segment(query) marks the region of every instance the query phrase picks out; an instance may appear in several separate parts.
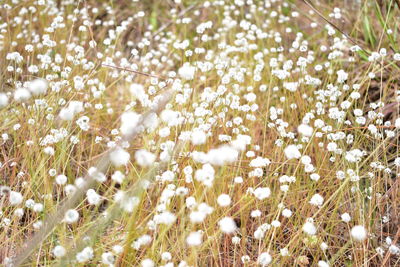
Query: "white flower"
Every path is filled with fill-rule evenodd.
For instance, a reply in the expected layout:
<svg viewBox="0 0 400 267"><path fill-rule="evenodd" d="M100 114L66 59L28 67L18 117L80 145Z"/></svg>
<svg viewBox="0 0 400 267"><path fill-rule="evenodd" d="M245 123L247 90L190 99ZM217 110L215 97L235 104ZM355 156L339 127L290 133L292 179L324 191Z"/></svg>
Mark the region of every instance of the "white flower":
<svg viewBox="0 0 400 267"><path fill-rule="evenodd" d="M61 257L65 256L66 252L66 250L63 246L59 245L58 245L54 247L53 251L52 251L54 256L58 258Z"/></svg>
<svg viewBox="0 0 400 267"><path fill-rule="evenodd" d="M343 213L341 216L342 221L347 223L350 222L351 218L349 214L347 213Z"/></svg>
<svg viewBox="0 0 400 267"><path fill-rule="evenodd" d="M256 198L260 200L262 200L269 197L271 193L271 190L267 187L260 187L256 189L255 189L253 193Z"/></svg>
<svg viewBox="0 0 400 267"><path fill-rule="evenodd" d="M201 167L203 168L198 170L195 172L195 179L200 182L204 184L205 186L210 187L212 186L214 179L215 171L213 167L209 164L205 164Z"/></svg>
<svg viewBox="0 0 400 267"><path fill-rule="evenodd" d="M289 256L289 253L288 248L283 248L281 249L280 250L280 255L283 257Z"/></svg>
<svg viewBox="0 0 400 267"><path fill-rule="evenodd" d="M186 80L193 80L195 74L196 68L192 66L188 63L185 63L178 71L179 76Z"/></svg>
<svg viewBox="0 0 400 267"><path fill-rule="evenodd" d="M125 175L121 172L119 171L115 171L113 175L112 174L111 179L117 183L118 184L122 184L123 180L125 179Z"/></svg>
<svg viewBox="0 0 400 267"><path fill-rule="evenodd" d="M45 154L52 156L55 154L54 148L49 146L48 146L43 149L43 150Z"/></svg>
<svg viewBox="0 0 400 267"><path fill-rule="evenodd" d="M388 249L388 251L392 254L397 255L395 254L400 254L400 248L397 246L393 244L391 244Z"/></svg>
<svg viewBox="0 0 400 267"><path fill-rule="evenodd" d="M400 167L400 157L396 157L394 161L394 165L397 167Z"/></svg>
<svg viewBox="0 0 400 267"><path fill-rule="evenodd" d="M282 216L287 217L288 218L292 216L292 211L288 209L284 209L282 212Z"/></svg>
<svg viewBox="0 0 400 267"><path fill-rule="evenodd" d="M9 101L8 96L6 94L2 93L0 93L0 108L7 106L7 105Z"/></svg>
<svg viewBox="0 0 400 267"><path fill-rule="evenodd" d="M169 170L168 170L164 172L163 173L161 176L161 180L164 182L170 182L174 180L175 178L175 173Z"/></svg>
<svg viewBox="0 0 400 267"><path fill-rule="evenodd" d="M324 242L323 241L320 245L321 250L326 251L328 249L328 245Z"/></svg>
<svg viewBox="0 0 400 267"><path fill-rule="evenodd" d="M36 79L34 80L29 82L27 85L28 90L34 95L38 95L46 93L48 85L47 81L43 79Z"/></svg>
<svg viewBox="0 0 400 267"><path fill-rule="evenodd" d="M400 128L400 118L397 118L395 121L395 126L397 129Z"/></svg>
<svg viewBox="0 0 400 267"><path fill-rule="evenodd" d="M258 157L254 159L250 162L249 166L252 167L258 168L262 167L266 167L266 166L270 165L271 161L269 159L260 157Z"/></svg>
<svg viewBox="0 0 400 267"><path fill-rule="evenodd" d="M119 245L114 245L112 248L113 252L116 254L121 254L123 251L123 246Z"/></svg>
<svg viewBox="0 0 400 267"><path fill-rule="evenodd" d="M128 111L128 112L123 113L121 117L121 125L120 130L123 135L125 135L129 136L139 131L138 126L137 128L140 119L140 115L132 111Z"/></svg>
<svg viewBox="0 0 400 267"><path fill-rule="evenodd" d="M232 237L232 242L235 246L236 245L240 244L241 238L237 236L233 236L235 237Z"/></svg>
<svg viewBox="0 0 400 267"><path fill-rule="evenodd" d="M179 112L168 109L164 109L166 110L163 110L160 116L161 120L166 123L169 127L171 127L179 125L180 121L180 114Z"/></svg>
<svg viewBox="0 0 400 267"><path fill-rule="evenodd" d="M246 255L242 256L241 259L242 263L246 263L250 261L250 256Z"/></svg>
<svg viewBox="0 0 400 267"><path fill-rule="evenodd" d="M101 257L102 259L102 263L110 266L114 266L115 259L114 255L110 252L104 252Z"/></svg>
<svg viewBox="0 0 400 267"><path fill-rule="evenodd" d="M86 196L89 203L89 204L93 205L97 205L100 204L101 200L101 196L99 194L98 195L94 189L88 189L87 193L86 191Z"/></svg>
<svg viewBox="0 0 400 267"><path fill-rule="evenodd" d="M115 200L120 203L121 208L126 212L130 213L133 212L134 208L138 205L140 201L138 197L134 196L133 197L129 197L125 196L124 192L120 191L115 195Z"/></svg>
<svg viewBox="0 0 400 267"><path fill-rule="evenodd" d="M76 258L76 259L79 263L83 263L88 261L93 258L94 254L94 252L92 248L90 247L85 247L81 252L77 253Z"/></svg>
<svg viewBox="0 0 400 267"><path fill-rule="evenodd" d="M186 243L190 246L197 246L201 245L202 241L202 235L199 231L197 232L192 232L188 235L186 239Z"/></svg>
<svg viewBox="0 0 400 267"><path fill-rule="evenodd" d="M120 147L116 147L110 154L110 159L113 165L117 167L128 164L130 158L130 154Z"/></svg>
<svg viewBox="0 0 400 267"><path fill-rule="evenodd" d="M14 215L20 218L24 215L24 209L22 208L17 208L16 210L15 208Z"/></svg>
<svg viewBox="0 0 400 267"><path fill-rule="evenodd" d="M320 179L320 175L316 173L312 173L310 176L311 180L316 181L318 181Z"/></svg>
<svg viewBox="0 0 400 267"><path fill-rule="evenodd" d="M314 194L310 200L309 203L312 205L317 206L321 206L323 204L324 200L324 198L319 194Z"/></svg>
<svg viewBox="0 0 400 267"><path fill-rule="evenodd" d="M173 224L176 220L176 216L173 213L166 211L163 212L154 216L154 220L156 223L157 224L162 224L169 225Z"/></svg>
<svg viewBox="0 0 400 267"><path fill-rule="evenodd" d="M298 129L297 129L300 134L307 137L311 137L313 133L313 128L311 126L304 124L302 124L298 126Z"/></svg>
<svg viewBox="0 0 400 267"><path fill-rule="evenodd" d="M147 259L142 260L141 265L143 267L154 267L155 265L154 261L152 260L147 258Z"/></svg>
<svg viewBox="0 0 400 267"><path fill-rule="evenodd" d="M72 209L70 209L65 213L64 220L67 224L71 224L77 222L79 218L79 214L76 210Z"/></svg>
<svg viewBox="0 0 400 267"><path fill-rule="evenodd" d="M301 154L296 145L289 145L285 148L284 153L287 159L299 159L301 156Z"/></svg>
<svg viewBox="0 0 400 267"><path fill-rule="evenodd" d="M169 261L173 258L172 257L171 253L167 252L163 252L161 255L161 259L164 261Z"/></svg>
<svg viewBox="0 0 400 267"><path fill-rule="evenodd" d="M358 226L354 226L351 230L351 235L354 240L359 242L364 241L367 237L367 232L364 226L360 225L356 225Z"/></svg>
<svg viewBox="0 0 400 267"><path fill-rule="evenodd" d="M206 135L203 131L199 130L194 130L191 134L191 141L193 145L201 145L205 143L206 141Z"/></svg>
<svg viewBox="0 0 400 267"><path fill-rule="evenodd" d="M352 149L354 150L347 151L345 155L345 159L348 161L353 163L356 162L360 161L361 159L365 154L365 152L360 150L361 149Z"/></svg>
<svg viewBox="0 0 400 267"><path fill-rule="evenodd" d="M75 115L83 111L84 110L83 105L83 103L79 101L71 101L68 105L68 107L61 109L60 113L59 114L60 119L69 121L72 120Z"/></svg>
<svg viewBox="0 0 400 267"><path fill-rule="evenodd" d="M277 220L273 220L271 223L272 226L276 228L279 227L280 227L281 223Z"/></svg>
<svg viewBox="0 0 400 267"><path fill-rule="evenodd" d="M262 253L258 256L257 263L262 266L266 266L270 264L272 262L272 258L270 254L268 252L264 252Z"/></svg>
<svg viewBox="0 0 400 267"><path fill-rule="evenodd" d="M88 175L90 176L97 181L101 183L106 181L106 176L95 167L90 167L88 171ZM83 178L81 181L84 182Z"/></svg>
<svg viewBox="0 0 400 267"><path fill-rule="evenodd" d="M170 128L168 127L164 127L160 129L159 132L160 137L166 137L170 135Z"/></svg>
<svg viewBox="0 0 400 267"><path fill-rule="evenodd" d="M135 250L139 250L142 246L145 246L151 243L152 239L153 238L149 235L145 234L141 236L138 239L132 243L131 247L135 249Z"/></svg>
<svg viewBox="0 0 400 267"><path fill-rule="evenodd" d="M237 228L236 224L232 218L228 217L223 217L218 223L222 232L229 234L234 232Z"/></svg>
<svg viewBox="0 0 400 267"><path fill-rule="evenodd" d="M18 205L23 202L23 197L21 193L14 191L10 191L9 198L10 205L14 206Z"/></svg>
<svg viewBox="0 0 400 267"><path fill-rule="evenodd" d="M238 151L232 147L227 145L223 145L219 147L218 148L209 150L207 154L207 161L211 164L217 166L222 166L228 163L231 163L236 161L239 155Z"/></svg>
<svg viewBox="0 0 400 267"><path fill-rule="evenodd" d="M30 99L31 95L30 91L25 88L18 88L14 93L14 99L19 102L22 102L27 100Z"/></svg>
<svg viewBox="0 0 400 267"><path fill-rule="evenodd" d="M39 203L35 203L33 207L33 211L38 212L42 212L43 210L43 204Z"/></svg>
<svg viewBox="0 0 400 267"><path fill-rule="evenodd" d="M338 83L344 83L348 78L348 72L347 74L344 70L340 70L338 71L337 72L337 77L338 75L337 79Z"/></svg>
<svg viewBox="0 0 400 267"><path fill-rule="evenodd" d="M307 221L303 226L302 229L306 234L311 235L315 235L317 231L316 227L315 226L311 221Z"/></svg>
<svg viewBox="0 0 400 267"><path fill-rule="evenodd" d="M299 84L298 82L284 82L283 87L288 90L288 91L293 92L297 91Z"/></svg>
<svg viewBox="0 0 400 267"><path fill-rule="evenodd" d="M61 174L62 175L58 175L55 180L58 185L62 185L66 184L67 180L67 177L65 175Z"/></svg>
<svg viewBox="0 0 400 267"><path fill-rule="evenodd" d="M89 121L90 121L89 117L85 116L83 116L81 117L76 120L76 124L79 126L82 131L88 131L90 127Z"/></svg>
<svg viewBox="0 0 400 267"><path fill-rule="evenodd" d="M229 195L225 194L221 194L221 196L220 194L217 200L218 205L222 207L225 207L230 205L231 203L231 199Z"/></svg>
<svg viewBox="0 0 400 267"><path fill-rule="evenodd" d="M135 152L135 159L138 165L145 167L151 166L154 162L156 158L156 157L153 153L146 151L148 150L141 149Z"/></svg>
<svg viewBox="0 0 400 267"><path fill-rule="evenodd" d="M199 211L194 211L190 213L189 217L191 222L194 223L202 223L205 219L207 215L205 212Z"/></svg>
<svg viewBox="0 0 400 267"><path fill-rule="evenodd" d="M40 229L42 227L43 223L40 219L38 222L37 220L34 224L33 222L33 228L36 229Z"/></svg>
<svg viewBox="0 0 400 267"><path fill-rule="evenodd" d="M319 261L318 262L318 267L329 267L329 264L326 262L322 260L321 260Z"/></svg>

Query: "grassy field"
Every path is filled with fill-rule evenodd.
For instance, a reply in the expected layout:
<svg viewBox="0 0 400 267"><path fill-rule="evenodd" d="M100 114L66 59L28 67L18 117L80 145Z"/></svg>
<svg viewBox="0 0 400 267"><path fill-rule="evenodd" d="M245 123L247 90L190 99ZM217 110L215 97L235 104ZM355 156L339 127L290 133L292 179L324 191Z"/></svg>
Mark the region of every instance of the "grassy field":
<svg viewBox="0 0 400 267"><path fill-rule="evenodd" d="M4 266L180 266L400 266L400 169L399 140L400 0L341 1L263 0L142 0L100 1L86 0L6 0L0 2L0 261Z"/></svg>

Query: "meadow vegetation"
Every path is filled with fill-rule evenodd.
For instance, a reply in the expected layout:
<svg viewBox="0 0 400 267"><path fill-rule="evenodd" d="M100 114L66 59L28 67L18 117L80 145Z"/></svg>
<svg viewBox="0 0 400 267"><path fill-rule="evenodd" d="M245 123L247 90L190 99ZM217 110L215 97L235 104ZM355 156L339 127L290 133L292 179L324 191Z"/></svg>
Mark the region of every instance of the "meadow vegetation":
<svg viewBox="0 0 400 267"><path fill-rule="evenodd" d="M123 0L119 1L69 0L4 0L0 4L0 262L5 266L180 266L400 266L400 169L399 140L400 0L343 1L261 0Z"/></svg>

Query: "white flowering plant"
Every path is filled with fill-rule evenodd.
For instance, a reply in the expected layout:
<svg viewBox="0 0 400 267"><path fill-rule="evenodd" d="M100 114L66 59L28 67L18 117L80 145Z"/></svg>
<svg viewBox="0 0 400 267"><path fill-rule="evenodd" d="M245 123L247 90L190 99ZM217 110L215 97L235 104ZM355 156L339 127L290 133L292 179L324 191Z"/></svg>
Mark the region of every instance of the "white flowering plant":
<svg viewBox="0 0 400 267"><path fill-rule="evenodd" d="M376 1L202 0L138 1L5 0L0 2L0 264L6 266L164 266L398 266L400 259L399 203L400 167L399 143L400 129L398 75L400 64L399 1Z"/></svg>

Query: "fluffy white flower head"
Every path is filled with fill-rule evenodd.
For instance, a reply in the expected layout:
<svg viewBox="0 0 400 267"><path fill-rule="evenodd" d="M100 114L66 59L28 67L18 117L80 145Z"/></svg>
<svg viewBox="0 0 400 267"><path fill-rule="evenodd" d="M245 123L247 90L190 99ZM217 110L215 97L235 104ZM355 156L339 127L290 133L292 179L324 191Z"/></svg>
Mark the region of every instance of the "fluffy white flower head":
<svg viewBox="0 0 400 267"><path fill-rule="evenodd" d="M262 253L258 256L257 263L262 266L266 266L270 264L272 262L272 258L270 254L268 252L264 252Z"/></svg>
<svg viewBox="0 0 400 267"><path fill-rule="evenodd" d="M141 149L135 152L135 159L138 165L145 167L151 166L154 162L156 158L156 157L153 153L146 151L148 150Z"/></svg>
<svg viewBox="0 0 400 267"><path fill-rule="evenodd" d="M222 232L229 234L234 233L237 228L236 224L232 218L228 217L223 217L218 223Z"/></svg>
<svg viewBox="0 0 400 267"><path fill-rule="evenodd" d="M221 194L221 196L220 194L217 200L218 205L222 207L225 207L230 205L231 203L231 199L229 195L225 194Z"/></svg>
<svg viewBox="0 0 400 267"><path fill-rule="evenodd" d="M9 201L12 206L15 206L20 204L21 202L22 204L23 197L21 193L15 191L11 191L9 195Z"/></svg>
<svg viewBox="0 0 400 267"><path fill-rule="evenodd" d="M315 235L317 231L317 230L313 222L309 221L308 221L303 225L302 229L306 234L311 235Z"/></svg>
<svg viewBox="0 0 400 267"><path fill-rule="evenodd" d="M58 245L54 247L53 251L52 251L54 256L58 258L61 257L62 257L66 254L66 250L63 246L59 245Z"/></svg>
<svg viewBox="0 0 400 267"><path fill-rule="evenodd" d="M367 232L364 226L360 225L355 225L351 230L351 235L354 240L360 242L364 241L367 237Z"/></svg>
<svg viewBox="0 0 400 267"><path fill-rule="evenodd" d="M76 210L72 209L70 209L65 213L64 220L67 224L71 224L77 222L79 218L79 214Z"/></svg>
<svg viewBox="0 0 400 267"><path fill-rule="evenodd" d="M266 187L260 187L256 189L255 189L253 193L256 198L260 200L262 200L269 197L271 193L271 192L270 188Z"/></svg>
<svg viewBox="0 0 400 267"><path fill-rule="evenodd" d="M138 128L137 127L140 119L140 115L132 111L128 111L128 112L123 113L121 117L121 125L120 129L122 134L128 136L133 134L137 132L138 130Z"/></svg>
<svg viewBox="0 0 400 267"><path fill-rule="evenodd" d="M3 93L0 93L0 108L4 107L8 105L9 100L7 95Z"/></svg>
<svg viewBox="0 0 400 267"><path fill-rule="evenodd" d="M191 141L193 145L201 145L205 143L206 141L206 135L203 131L199 130L194 130L191 134Z"/></svg>
<svg viewBox="0 0 400 267"><path fill-rule="evenodd" d="M195 74L196 68L192 66L188 63L185 63L178 71L179 76L184 79L187 80L193 80Z"/></svg>
<svg viewBox="0 0 400 267"><path fill-rule="evenodd" d="M342 221L347 223L350 222L351 218L351 216L347 213L343 213L341 216Z"/></svg>
<svg viewBox="0 0 400 267"><path fill-rule="evenodd" d="M47 81L43 79L36 79L34 80L29 82L27 85L28 90L34 95L38 95L46 93L48 85Z"/></svg>
<svg viewBox="0 0 400 267"><path fill-rule="evenodd" d="M130 154L120 147L116 147L110 154L110 159L112 164L117 167L122 166L128 164L130 158Z"/></svg>
<svg viewBox="0 0 400 267"><path fill-rule="evenodd" d="M314 194L310 200L309 203L312 205L317 206L321 206L323 204L324 200L324 198L319 194Z"/></svg>
<svg viewBox="0 0 400 267"><path fill-rule="evenodd" d="M28 101L26 100L30 99L31 95L30 91L25 88L18 88L14 93L14 99L19 102Z"/></svg>
<svg viewBox="0 0 400 267"><path fill-rule="evenodd" d="M93 258L94 254L94 252L92 248L90 247L85 247L81 252L77 253L76 258L76 259L79 263L83 263L88 261Z"/></svg>
<svg viewBox="0 0 400 267"><path fill-rule="evenodd" d="M190 246L197 246L201 245L202 241L202 234L199 232L191 232L186 239L186 243Z"/></svg>
<svg viewBox="0 0 400 267"><path fill-rule="evenodd" d="M296 145L290 145L285 148L284 153L287 159L299 159L301 156L301 154Z"/></svg>

